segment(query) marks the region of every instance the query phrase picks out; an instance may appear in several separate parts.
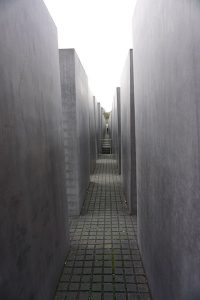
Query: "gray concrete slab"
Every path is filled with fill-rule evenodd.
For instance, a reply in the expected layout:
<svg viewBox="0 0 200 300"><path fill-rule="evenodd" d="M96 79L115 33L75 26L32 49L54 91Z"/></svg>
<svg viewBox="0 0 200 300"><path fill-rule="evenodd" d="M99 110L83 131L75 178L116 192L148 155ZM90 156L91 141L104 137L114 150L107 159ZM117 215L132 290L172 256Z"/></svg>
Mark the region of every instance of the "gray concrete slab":
<svg viewBox="0 0 200 300"><path fill-rule="evenodd" d="M101 107L101 138L102 140L105 136L106 132L106 121L104 115L105 111L103 107Z"/></svg>
<svg viewBox="0 0 200 300"><path fill-rule="evenodd" d="M19 0L21 1L0 1L0 8L0 148L0 283L0 299L13 300L25 300L29 299L36 300L52 299L69 244L68 237L66 200L64 174L64 159L62 125L62 111L59 72L59 62L57 46L57 33L56 28L43 2L39 0L31 1Z"/></svg>
<svg viewBox="0 0 200 300"><path fill-rule="evenodd" d="M68 200L69 212L70 215L79 215L81 210L87 188L89 183L90 165L90 148L89 125L89 112L88 89L88 81L87 76L74 49L62 49L59 51L60 55L60 64L61 84L63 111L64 134L65 144L65 157L66 179L66 191Z"/></svg>
<svg viewBox="0 0 200 300"><path fill-rule="evenodd" d="M98 114L97 101L95 95L93 98L94 105L95 117L95 130L96 146L96 159L98 156Z"/></svg>
<svg viewBox="0 0 200 300"><path fill-rule="evenodd" d="M98 154L102 153L101 152L101 106L99 102L97 102L97 140L98 150Z"/></svg>
<svg viewBox="0 0 200 300"><path fill-rule="evenodd" d="M124 193L127 201L128 202L129 212L135 214L137 213L137 200L136 175L136 171L135 134L135 117L134 96L133 73L133 50L131 49L128 54L124 67L121 78L121 165L122 181Z"/></svg>
<svg viewBox="0 0 200 300"><path fill-rule="evenodd" d="M111 135L112 143L112 150L113 158L115 159L117 158L116 151L116 141L117 129L116 131L117 125L116 126L117 120L117 112L116 97L116 93L113 98L112 107L112 116L111 120L112 124L111 127L112 131L110 137Z"/></svg>
<svg viewBox="0 0 200 300"><path fill-rule="evenodd" d="M112 111L108 113L110 113L108 121L108 132L110 136L111 140L112 138L112 112Z"/></svg>
<svg viewBox="0 0 200 300"><path fill-rule="evenodd" d="M134 68L136 112L137 169L138 195L139 239L140 245L154 300L189 300L200 299L200 220L199 216L200 208L199 194L200 188L199 178L200 174L199 158L200 152L199 148L200 108L200 86L199 82L200 74L200 6L199 1L159 0L154 1L142 0L138 2L134 21Z"/></svg>
<svg viewBox="0 0 200 300"><path fill-rule="evenodd" d="M97 153L97 149L96 130L96 125L95 106L95 98L92 94L90 90L89 93L89 116L90 140L90 173L91 175L94 171L96 165Z"/></svg>
<svg viewBox="0 0 200 300"><path fill-rule="evenodd" d="M115 94L113 99L112 110L112 153L117 162L118 170L119 174L121 174L121 111L120 88L116 88Z"/></svg>

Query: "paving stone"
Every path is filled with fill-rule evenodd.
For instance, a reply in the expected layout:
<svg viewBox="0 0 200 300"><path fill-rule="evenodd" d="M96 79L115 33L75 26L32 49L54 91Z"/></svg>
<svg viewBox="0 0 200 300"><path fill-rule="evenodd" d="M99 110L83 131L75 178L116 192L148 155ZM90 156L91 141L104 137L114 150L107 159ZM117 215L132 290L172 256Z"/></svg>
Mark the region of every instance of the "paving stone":
<svg viewBox="0 0 200 300"><path fill-rule="evenodd" d="M146 283L147 281L146 277L142 275L140 276L136 276L136 279L137 283Z"/></svg>
<svg viewBox="0 0 200 300"><path fill-rule="evenodd" d="M92 286L92 291L102 291L102 283L93 283Z"/></svg>
<svg viewBox="0 0 200 300"><path fill-rule="evenodd" d="M84 275L81 277L81 281L84 282L91 282L91 275Z"/></svg>
<svg viewBox="0 0 200 300"><path fill-rule="evenodd" d="M69 286L69 290L72 291L78 291L79 289L80 284L78 283L71 283Z"/></svg>
<svg viewBox="0 0 200 300"><path fill-rule="evenodd" d="M91 300L101 300L102 298L102 294L100 293L92 293L91 298Z"/></svg>
<svg viewBox="0 0 200 300"><path fill-rule="evenodd" d="M107 282L112 283L113 279L113 276L111 275L104 275L104 282Z"/></svg>
<svg viewBox="0 0 200 300"><path fill-rule="evenodd" d="M74 268L73 271L74 274L82 274L82 268Z"/></svg>
<svg viewBox="0 0 200 300"><path fill-rule="evenodd" d="M69 282L71 275L63 274L62 275L60 279L61 282Z"/></svg>
<svg viewBox="0 0 200 300"><path fill-rule="evenodd" d="M80 290L83 291L90 291L90 283L81 283Z"/></svg>
<svg viewBox="0 0 200 300"><path fill-rule="evenodd" d="M93 261L85 261L84 266L86 268L91 268L93 265Z"/></svg>
<svg viewBox="0 0 200 300"><path fill-rule="evenodd" d="M76 300L78 295L78 292L71 292L69 291L66 295L66 300Z"/></svg>
<svg viewBox="0 0 200 300"><path fill-rule="evenodd" d="M114 294L112 293L104 293L103 296L103 300L114 300L115 298Z"/></svg>
<svg viewBox="0 0 200 300"><path fill-rule="evenodd" d="M148 285L146 284L138 284L138 290L141 292L148 292Z"/></svg>
<svg viewBox="0 0 200 300"><path fill-rule="evenodd" d="M92 268L84 268L83 270L83 274L88 275L92 273Z"/></svg>
<svg viewBox="0 0 200 300"><path fill-rule="evenodd" d="M119 300L126 300L127 299L126 294L122 293L124 294L120 293L116 293L115 296L117 297L114 299Z"/></svg>
<svg viewBox="0 0 200 300"><path fill-rule="evenodd" d="M126 275L133 275L134 273L134 272L133 268L125 268L124 270Z"/></svg>
<svg viewBox="0 0 200 300"><path fill-rule="evenodd" d="M128 300L141 300L141 298L139 298L139 295L135 294L128 294Z"/></svg>
<svg viewBox="0 0 200 300"><path fill-rule="evenodd" d="M126 275L125 277L126 283L135 283L135 277L132 275Z"/></svg>
<svg viewBox="0 0 200 300"><path fill-rule="evenodd" d="M94 273L93 278L93 282L102 282L102 275L95 275Z"/></svg>
<svg viewBox="0 0 200 300"><path fill-rule="evenodd" d="M121 266L121 268L116 267L118 268L115 268L115 274L121 275L119 274L123 275L124 270Z"/></svg>
<svg viewBox="0 0 200 300"><path fill-rule="evenodd" d="M91 181L86 196L81 215L78 217L70 217L70 233L71 247L67 257L54 300L86 300L102 300L106 299L121 300L152 300L150 293L137 242L137 221L135 216L130 216L121 189L120 178L117 172L116 163L110 156L104 155L98 159L95 172L91 177Z"/></svg>
<svg viewBox="0 0 200 300"><path fill-rule="evenodd" d="M80 282L81 278L81 276L79 275L73 275L71 278L71 282Z"/></svg>
<svg viewBox="0 0 200 300"><path fill-rule="evenodd" d="M125 285L122 283L117 283L116 282L115 287L116 292L125 292L126 290L125 289Z"/></svg>
<svg viewBox="0 0 200 300"><path fill-rule="evenodd" d="M124 281L124 276L122 275L115 275L114 277L114 281L117 283L124 283L125 279Z"/></svg>
<svg viewBox="0 0 200 300"><path fill-rule="evenodd" d="M63 293L61 293L57 292L55 296L55 300L65 300L66 299L66 295Z"/></svg>
<svg viewBox="0 0 200 300"><path fill-rule="evenodd" d="M104 283L103 286L104 291L111 292L113 291L113 284L111 283Z"/></svg>
<svg viewBox="0 0 200 300"><path fill-rule="evenodd" d="M58 291L63 291L68 290L68 285L70 284L66 283L61 283L63 282L59 283L58 287L57 288Z"/></svg>
<svg viewBox="0 0 200 300"><path fill-rule="evenodd" d="M128 292L137 292L137 285L135 284L127 284L126 287Z"/></svg>
<svg viewBox="0 0 200 300"><path fill-rule="evenodd" d="M140 294L139 299L140 300L151 300L151 299L150 295L146 294L142 294L144 295Z"/></svg>
<svg viewBox="0 0 200 300"><path fill-rule="evenodd" d="M78 297L79 300L89 300L90 298L90 293L86 292L80 292L79 296Z"/></svg>
<svg viewBox="0 0 200 300"><path fill-rule="evenodd" d="M101 274L102 272L102 268L97 267L99 268L95 267L94 267L93 272L95 274Z"/></svg>

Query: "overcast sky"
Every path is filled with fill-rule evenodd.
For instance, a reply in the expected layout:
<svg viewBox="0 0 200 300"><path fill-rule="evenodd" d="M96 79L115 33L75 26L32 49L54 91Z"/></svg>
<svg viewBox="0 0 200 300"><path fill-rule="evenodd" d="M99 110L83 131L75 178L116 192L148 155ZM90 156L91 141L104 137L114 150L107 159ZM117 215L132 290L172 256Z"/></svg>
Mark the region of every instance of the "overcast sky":
<svg viewBox="0 0 200 300"><path fill-rule="evenodd" d="M132 18L136 2L136 0L44 0L57 26L59 43L59 48L75 48L79 57L88 76L90 88L97 99L107 111L111 110L112 101L116 86L119 86L121 73L128 51L132 46Z"/></svg>

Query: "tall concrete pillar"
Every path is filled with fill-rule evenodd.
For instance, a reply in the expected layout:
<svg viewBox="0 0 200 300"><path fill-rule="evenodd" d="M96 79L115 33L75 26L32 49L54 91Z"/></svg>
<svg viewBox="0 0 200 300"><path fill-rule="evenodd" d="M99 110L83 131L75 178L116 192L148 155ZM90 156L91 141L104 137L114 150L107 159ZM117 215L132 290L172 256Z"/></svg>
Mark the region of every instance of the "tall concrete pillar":
<svg viewBox="0 0 200 300"><path fill-rule="evenodd" d="M96 147L96 159L98 156L98 117L97 102L95 95L93 98L94 106L95 122L95 131Z"/></svg>
<svg viewBox="0 0 200 300"><path fill-rule="evenodd" d="M62 125L62 111L60 87L59 60L57 47L57 32L54 24L43 2L39 0L32 1L21 0L17 1L0 1L0 138L0 299L33 300L52 299L65 258L69 244L67 218L67 212L64 175L64 159Z"/></svg>
<svg viewBox="0 0 200 300"><path fill-rule="evenodd" d="M129 213L137 214L137 202L136 179L136 156L135 133L135 110L134 95L133 72L133 50L131 49L128 54L123 71L121 78L121 167L123 189L128 205Z"/></svg>
<svg viewBox="0 0 200 300"><path fill-rule="evenodd" d="M200 143L200 80L200 2L195 0L188 1L184 0L158 0L152 1L142 0L138 2L134 20L133 34L134 42L134 71L136 111L137 176L139 235L140 247L154 300L195 300L200 299L200 207Z"/></svg>
<svg viewBox="0 0 200 300"><path fill-rule="evenodd" d="M106 130L106 123L104 115L105 111L103 107L101 107L101 138L102 140L105 136Z"/></svg>
<svg viewBox="0 0 200 300"><path fill-rule="evenodd" d="M120 90L119 86L116 90L113 101L112 110L112 153L117 162L117 163L119 174L121 174L121 113L120 94Z"/></svg>
<svg viewBox="0 0 200 300"><path fill-rule="evenodd" d="M93 93L89 92L89 121L90 133L89 131L90 139L90 173L92 174L94 171L96 165L97 151L96 132L96 125L95 106L95 97L91 94Z"/></svg>
<svg viewBox="0 0 200 300"><path fill-rule="evenodd" d="M98 150L98 154L102 153L101 152L101 106L99 102L97 104L97 138Z"/></svg>
<svg viewBox="0 0 200 300"><path fill-rule="evenodd" d="M108 123L108 128L111 140L112 138L112 111L111 111L109 116Z"/></svg>
<svg viewBox="0 0 200 300"><path fill-rule="evenodd" d="M89 120L88 84L87 76L74 49L63 49L59 51L60 55L60 65L61 87L62 97L64 130L65 150L66 187L66 191L68 200L69 211L70 215L79 215L82 207L89 181L90 169L90 153Z"/></svg>
<svg viewBox="0 0 200 300"><path fill-rule="evenodd" d="M111 134L112 140L112 150L113 158L116 159L116 142L115 144L116 138L116 123L115 125L116 121L116 105L115 96L114 96L112 104L112 127L111 125L112 130Z"/></svg>

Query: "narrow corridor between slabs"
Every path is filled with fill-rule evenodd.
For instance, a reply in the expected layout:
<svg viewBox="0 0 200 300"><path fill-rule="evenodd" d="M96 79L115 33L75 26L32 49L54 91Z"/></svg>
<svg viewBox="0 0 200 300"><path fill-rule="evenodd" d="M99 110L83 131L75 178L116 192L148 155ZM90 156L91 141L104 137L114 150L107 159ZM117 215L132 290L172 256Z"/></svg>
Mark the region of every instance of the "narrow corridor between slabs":
<svg viewBox="0 0 200 300"><path fill-rule="evenodd" d="M120 177L117 173L117 166L116 162L111 155L101 155L97 162L95 173L91 176L91 180L82 210L81 216L71 218L70 225L70 233L71 247L66 259L62 274L56 291L55 300L83 300L87 299L102 300L112 299L121 300L150 300L151 298L147 280L140 254L137 241L137 221L136 216L129 216L126 204L123 194L120 181Z"/></svg>

